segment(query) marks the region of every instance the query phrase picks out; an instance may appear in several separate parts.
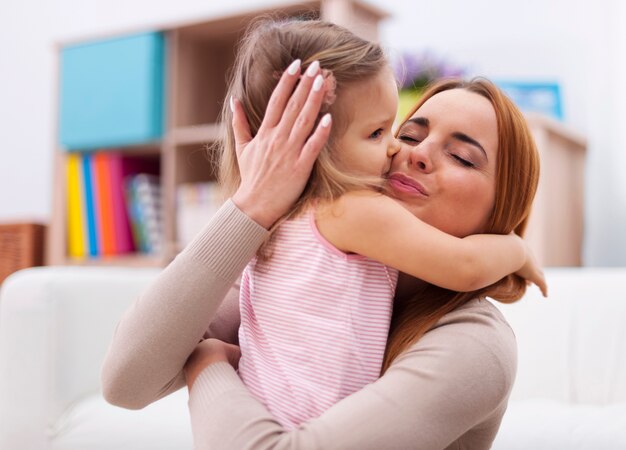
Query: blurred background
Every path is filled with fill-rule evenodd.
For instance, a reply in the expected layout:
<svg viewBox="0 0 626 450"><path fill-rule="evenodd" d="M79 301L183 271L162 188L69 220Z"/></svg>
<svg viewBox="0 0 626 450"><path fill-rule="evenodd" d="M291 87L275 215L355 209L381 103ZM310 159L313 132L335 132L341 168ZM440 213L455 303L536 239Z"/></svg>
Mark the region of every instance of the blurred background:
<svg viewBox="0 0 626 450"><path fill-rule="evenodd" d="M529 232L545 265L626 266L626 178L620 173L626 169L626 85L626 4L619 0L600 0L592 5L583 0L467 1L368 0L349 13L343 0L298 3L286 1L238 0L232 2L137 0L26 0L5 6L0 25L0 143L0 261L14 269L25 252L31 263L163 266L182 248L220 203L203 147L217 136L217 113L223 100L225 73L232 59L235 42L248 21L261 11L278 11L295 16L306 10L337 21L369 37L378 38L409 81L453 73L468 77L483 75L497 82L527 113L542 154L542 191L535 212L536 231ZM46 249L41 256L33 255L37 248Z"/></svg>

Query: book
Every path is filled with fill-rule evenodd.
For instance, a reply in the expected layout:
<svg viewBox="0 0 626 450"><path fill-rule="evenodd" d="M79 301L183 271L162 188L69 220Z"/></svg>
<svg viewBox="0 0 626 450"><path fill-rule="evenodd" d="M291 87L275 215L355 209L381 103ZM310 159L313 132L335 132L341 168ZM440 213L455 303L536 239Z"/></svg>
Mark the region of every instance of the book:
<svg viewBox="0 0 626 450"><path fill-rule="evenodd" d="M152 206L144 199L142 204L142 229L147 236L141 241L131 228L126 191L126 178L140 174L152 177L159 173L159 158L125 154L115 151L102 151L92 153L74 153L68 156L67 164L68 240L68 254L73 257L112 255L129 253L140 249L137 243L146 241L142 250L149 252L159 251L162 240L162 226L160 218L156 221L147 215L150 208L158 208L160 215L160 191L153 196L152 203L158 198L159 205ZM142 192L146 190L145 186L138 190ZM146 179L138 185L146 184ZM157 217L153 211L152 216Z"/></svg>
<svg viewBox="0 0 626 450"><path fill-rule="evenodd" d="M163 232L161 194L160 181L159 177L150 174L140 173L125 178L127 205L133 234L137 248L141 251L147 253L157 253L162 252Z"/></svg>
<svg viewBox="0 0 626 450"><path fill-rule="evenodd" d="M85 218L83 204L83 186L82 157L78 154L69 154L67 160L67 219L68 227L67 231L68 251L69 256L77 258L81 258L85 256L86 250Z"/></svg>
<svg viewBox="0 0 626 450"><path fill-rule="evenodd" d="M124 184L124 179L131 169L128 163L126 163L122 154L116 152L109 154L109 165L111 186L112 198L112 205L115 241L115 254L122 254L132 252L136 250L133 239L126 204L126 200Z"/></svg>
<svg viewBox="0 0 626 450"><path fill-rule="evenodd" d="M114 255L116 251L115 234L115 224L113 214L113 197L109 164L108 152L98 152L93 155L93 164L94 168L92 172L94 176L94 183L97 187L98 208L99 212L98 216L99 242L100 253L105 256Z"/></svg>
<svg viewBox="0 0 626 450"><path fill-rule="evenodd" d="M99 255L97 221L98 208L95 204L94 186L92 174L92 155L87 153L82 155L82 165L84 185L84 197L87 231L87 243L88 255L94 257Z"/></svg>

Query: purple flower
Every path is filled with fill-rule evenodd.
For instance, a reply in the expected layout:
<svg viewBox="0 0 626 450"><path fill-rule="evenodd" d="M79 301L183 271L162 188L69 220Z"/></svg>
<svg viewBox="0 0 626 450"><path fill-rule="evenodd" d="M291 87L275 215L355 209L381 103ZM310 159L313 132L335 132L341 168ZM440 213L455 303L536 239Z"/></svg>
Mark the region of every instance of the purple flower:
<svg viewBox="0 0 626 450"><path fill-rule="evenodd" d="M431 82L440 78L453 77L462 77L466 70L442 59L427 51L413 53L404 52L395 60L393 65L395 74L401 89L421 89Z"/></svg>

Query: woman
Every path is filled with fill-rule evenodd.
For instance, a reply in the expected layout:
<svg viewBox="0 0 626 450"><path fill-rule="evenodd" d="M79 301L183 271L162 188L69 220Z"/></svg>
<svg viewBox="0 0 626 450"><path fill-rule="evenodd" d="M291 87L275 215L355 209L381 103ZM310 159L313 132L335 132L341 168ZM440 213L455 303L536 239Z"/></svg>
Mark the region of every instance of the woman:
<svg viewBox="0 0 626 450"><path fill-rule="evenodd" d="M408 279L399 286L383 377L361 391L339 402L322 416L287 434L244 389L226 358L236 362L236 355L211 341L200 345L187 368L194 439L198 448L401 448L436 449L465 447L475 449L490 447L505 409L515 373L515 343L513 333L495 307L479 298L488 294L508 302L520 298L526 283L511 275L488 290L466 294L449 293ZM228 290L266 237L268 229L300 194L315 156L329 131L319 127L308 140L291 138L290 127L299 115L305 124L314 122L323 93L310 92L311 85L304 78L289 101L293 85L281 80L266 117L266 126L251 140L240 112L235 117L242 181L240 189L192 244L182 252L122 318L103 368L103 392L109 402L129 408L139 408L175 390L185 382L182 368L210 321L208 335L235 344L238 323L236 293ZM465 86L458 83L443 84L430 91L398 133L404 145L392 164L392 194L423 220L457 236L480 232L523 233L539 175L537 154L521 114L491 84L479 81ZM471 167L454 159L460 150Z"/></svg>
<svg viewBox="0 0 626 450"><path fill-rule="evenodd" d="M490 448L504 413L516 371L516 351L513 333L495 307L480 298L488 294L508 303L520 298L526 288L524 282L516 276L509 276L490 288L467 294L457 294L405 279L397 294L383 375L379 380L337 404L320 417L291 432L285 432L260 404L248 393L231 366L237 362L237 349L212 340L200 344L186 367L190 392L190 410L197 449L245 448L398 449ZM512 104L489 82L477 80L467 83L456 81L439 83L430 89L399 129L398 136L403 143L401 151L394 157L389 184L391 194L422 220L458 237L477 232L523 233L538 180L538 155L523 118ZM261 189L239 201L243 208L266 197ZM244 166L253 151L239 153ZM465 161L459 164L458 155Z"/></svg>

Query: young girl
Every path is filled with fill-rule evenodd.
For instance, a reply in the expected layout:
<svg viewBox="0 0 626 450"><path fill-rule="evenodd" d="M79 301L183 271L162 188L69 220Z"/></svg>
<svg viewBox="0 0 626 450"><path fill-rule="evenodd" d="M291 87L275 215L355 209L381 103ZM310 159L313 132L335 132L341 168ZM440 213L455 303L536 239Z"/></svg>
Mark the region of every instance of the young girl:
<svg viewBox="0 0 626 450"><path fill-rule="evenodd" d="M236 60L228 94L231 100L223 112L223 122L230 125L235 101L244 107L253 137L257 133L272 92L283 70L311 78L314 90L326 89L325 106L320 116L322 126L328 126L332 114L332 130L328 143L319 155L306 188L293 210L276 225L272 238L243 272L240 301L241 325L238 337L242 355L238 374L251 391L286 428L292 428L321 413L337 401L378 378L386 344L398 270L435 285L458 291L472 291L489 285L529 264L523 242L516 236L478 235L461 238L448 235L414 217L394 200L381 194L382 179L389 170L391 158L400 148L391 130L397 110L397 86L380 46L361 39L339 26L318 21L266 22L255 27L243 42ZM229 125L223 144L220 177L227 191L234 192L239 182L233 131ZM391 180L428 196L425 189L399 177ZM452 155L460 166L468 163L461 156Z"/></svg>

